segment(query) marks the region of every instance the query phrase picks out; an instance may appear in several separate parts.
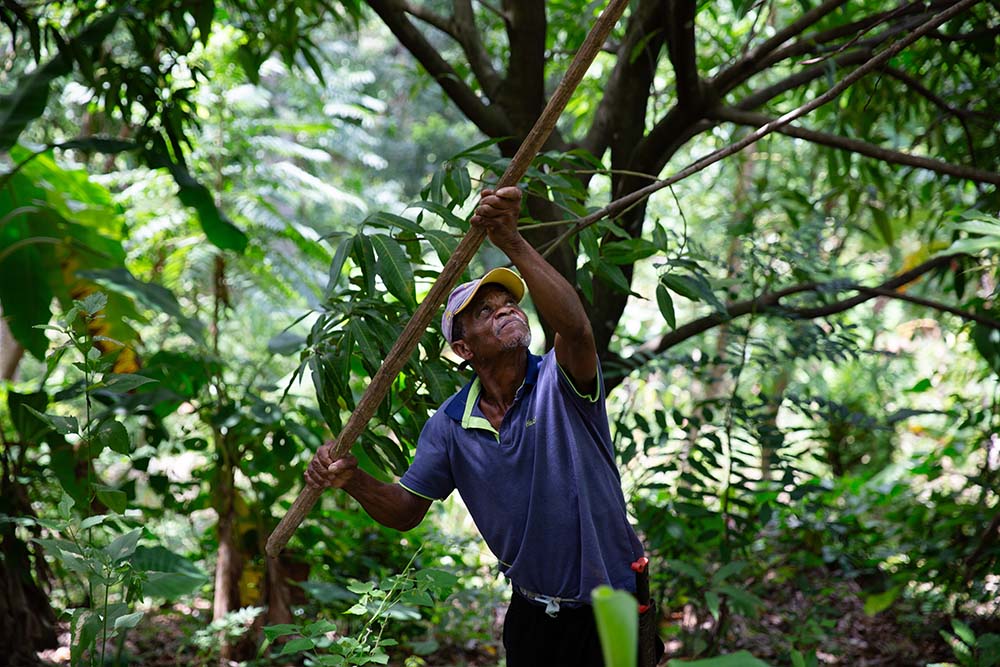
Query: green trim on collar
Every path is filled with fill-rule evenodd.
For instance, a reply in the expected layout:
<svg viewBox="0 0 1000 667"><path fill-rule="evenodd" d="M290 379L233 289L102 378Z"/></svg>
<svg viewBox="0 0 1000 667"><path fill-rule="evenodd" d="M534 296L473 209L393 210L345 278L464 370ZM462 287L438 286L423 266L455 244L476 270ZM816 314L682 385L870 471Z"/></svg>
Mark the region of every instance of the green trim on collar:
<svg viewBox="0 0 1000 667"><path fill-rule="evenodd" d="M559 371L573 390L579 397L592 403L596 403L599 399L601 395L602 378L599 372L597 376L597 384L595 388L595 392L593 396L587 394L581 393L569 375L561 365L557 363Z"/></svg>
<svg viewBox="0 0 1000 667"><path fill-rule="evenodd" d="M463 429L467 429L473 428L485 430L493 434L499 442L500 434L487 419L472 414L474 408L481 392L481 387L478 375L473 381L467 396L461 424Z"/></svg>

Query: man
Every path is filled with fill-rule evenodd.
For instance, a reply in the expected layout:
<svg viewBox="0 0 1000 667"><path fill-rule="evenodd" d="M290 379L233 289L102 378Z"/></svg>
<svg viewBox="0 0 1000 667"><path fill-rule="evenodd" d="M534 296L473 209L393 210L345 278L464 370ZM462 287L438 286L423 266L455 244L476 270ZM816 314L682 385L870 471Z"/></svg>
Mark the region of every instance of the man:
<svg viewBox="0 0 1000 667"><path fill-rule="evenodd" d="M505 622L503 639L509 667L603 665L601 651L589 602L591 590L602 583L635 592L637 576L630 566L642 557L642 547L628 521L610 436L594 339L585 310L571 285L526 242L516 228L522 193L516 188L503 188L495 192L486 189L471 222L485 229L490 240L509 257L525 281L508 269L494 269L479 280L458 286L448 299L441 327L453 351L471 366L477 376L447 402L425 423L412 465L396 484L383 484L359 470L353 456L331 461L329 444L320 448L305 475L313 487L341 487L356 499L376 521L404 532L420 523L434 499L444 499L457 487L480 531L514 588ZM527 352L531 336L526 314L519 306L526 284L539 313L555 332L554 349L541 358Z"/></svg>

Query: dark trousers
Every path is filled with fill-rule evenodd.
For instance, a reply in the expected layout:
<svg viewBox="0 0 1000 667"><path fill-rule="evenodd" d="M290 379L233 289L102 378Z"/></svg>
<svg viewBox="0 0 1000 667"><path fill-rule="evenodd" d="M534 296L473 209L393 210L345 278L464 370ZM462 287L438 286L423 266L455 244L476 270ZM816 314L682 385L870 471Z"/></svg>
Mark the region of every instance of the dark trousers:
<svg viewBox="0 0 1000 667"><path fill-rule="evenodd" d="M603 667L604 663L592 607L588 606L573 608L562 608L554 618L546 614L544 606L530 601L515 591L506 614L503 631L503 643L506 650L507 667Z"/></svg>

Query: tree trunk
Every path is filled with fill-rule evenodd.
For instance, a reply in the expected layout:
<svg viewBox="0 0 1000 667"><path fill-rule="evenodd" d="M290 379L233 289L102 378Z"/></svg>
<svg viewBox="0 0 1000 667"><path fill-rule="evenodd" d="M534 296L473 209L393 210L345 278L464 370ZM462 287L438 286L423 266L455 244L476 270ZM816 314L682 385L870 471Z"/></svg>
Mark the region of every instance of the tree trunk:
<svg viewBox="0 0 1000 667"><path fill-rule="evenodd" d="M8 325L6 320L3 316L2 306L0 306L0 380L7 381L12 381L16 379L19 364L24 354L24 349L13 336Z"/></svg>
<svg viewBox="0 0 1000 667"><path fill-rule="evenodd" d="M239 583L243 565L235 528L235 487L234 470L227 449L228 443L222 434L216 433L216 448L219 455L219 476L216 499L218 545L215 578L215 587L213 605L213 621L218 621L241 606ZM220 637L220 665L227 665L235 656L235 643L230 641L223 633Z"/></svg>

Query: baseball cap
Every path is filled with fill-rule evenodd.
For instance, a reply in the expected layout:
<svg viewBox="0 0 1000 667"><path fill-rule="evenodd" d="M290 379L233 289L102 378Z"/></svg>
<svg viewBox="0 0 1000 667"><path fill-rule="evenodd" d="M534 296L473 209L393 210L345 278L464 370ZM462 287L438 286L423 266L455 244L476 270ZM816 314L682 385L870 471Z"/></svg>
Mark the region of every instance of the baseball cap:
<svg viewBox="0 0 1000 667"><path fill-rule="evenodd" d="M453 343L452 336L454 319L465 307L469 305L480 288L489 284L497 284L507 289L514 297L517 302L521 301L527 289L521 279L515 272L502 267L491 270L478 279L461 284L452 291L447 301L441 324L444 337L449 343Z"/></svg>

